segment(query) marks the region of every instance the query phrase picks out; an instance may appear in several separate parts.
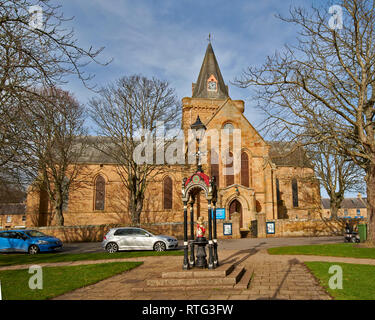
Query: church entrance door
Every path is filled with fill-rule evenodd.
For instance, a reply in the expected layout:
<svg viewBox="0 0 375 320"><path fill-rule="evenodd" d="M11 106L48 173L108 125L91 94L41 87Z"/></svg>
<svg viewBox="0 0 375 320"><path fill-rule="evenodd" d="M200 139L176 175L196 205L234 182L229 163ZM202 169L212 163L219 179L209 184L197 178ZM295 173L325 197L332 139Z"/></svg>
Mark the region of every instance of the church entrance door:
<svg viewBox="0 0 375 320"><path fill-rule="evenodd" d="M231 219L232 214L236 212L240 213L240 228L243 228L243 217L242 206L240 202L236 199L230 203L229 210L229 218Z"/></svg>

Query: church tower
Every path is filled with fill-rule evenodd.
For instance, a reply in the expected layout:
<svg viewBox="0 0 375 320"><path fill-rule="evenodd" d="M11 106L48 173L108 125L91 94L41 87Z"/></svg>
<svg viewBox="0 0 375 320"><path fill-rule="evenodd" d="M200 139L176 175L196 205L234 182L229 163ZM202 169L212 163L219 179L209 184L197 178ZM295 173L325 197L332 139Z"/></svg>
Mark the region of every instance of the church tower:
<svg viewBox="0 0 375 320"><path fill-rule="evenodd" d="M189 129L191 124L195 122L198 115L202 122L206 123L214 114L226 101L229 97L228 91L228 87L225 83L213 50L211 43L209 43L207 47L203 62L200 71L197 82L192 84L192 97L187 97L182 99L183 106L182 115L182 126L185 133Z"/></svg>

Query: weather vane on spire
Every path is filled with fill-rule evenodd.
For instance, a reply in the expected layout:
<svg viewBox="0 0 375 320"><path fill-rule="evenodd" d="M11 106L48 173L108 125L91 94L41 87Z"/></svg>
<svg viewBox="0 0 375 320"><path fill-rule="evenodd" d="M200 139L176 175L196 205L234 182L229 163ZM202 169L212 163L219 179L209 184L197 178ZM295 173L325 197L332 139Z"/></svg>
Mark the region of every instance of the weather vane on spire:
<svg viewBox="0 0 375 320"><path fill-rule="evenodd" d="M210 44L211 42L211 33L209 33L208 38L209 39L207 39Z"/></svg>

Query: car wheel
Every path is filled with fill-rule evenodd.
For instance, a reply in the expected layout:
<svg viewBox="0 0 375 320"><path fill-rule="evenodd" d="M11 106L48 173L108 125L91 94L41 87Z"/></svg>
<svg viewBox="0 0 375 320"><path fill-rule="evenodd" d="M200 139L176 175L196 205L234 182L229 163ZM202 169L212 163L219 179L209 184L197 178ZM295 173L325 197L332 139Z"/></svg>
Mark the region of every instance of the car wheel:
<svg viewBox="0 0 375 320"><path fill-rule="evenodd" d="M160 251L158 252L165 251L166 251L166 247L165 243L164 243L160 241L158 243L157 241L154 245L154 251Z"/></svg>
<svg viewBox="0 0 375 320"><path fill-rule="evenodd" d="M356 237L352 237L351 240L352 243L356 243L357 241Z"/></svg>
<svg viewBox="0 0 375 320"><path fill-rule="evenodd" d="M28 250L28 253L31 254L37 254L39 251L39 249L37 245L31 245Z"/></svg>
<svg viewBox="0 0 375 320"><path fill-rule="evenodd" d="M119 249L118 245L116 243L112 242L110 243L108 243L106 247L107 252L112 253L114 253L118 251Z"/></svg>

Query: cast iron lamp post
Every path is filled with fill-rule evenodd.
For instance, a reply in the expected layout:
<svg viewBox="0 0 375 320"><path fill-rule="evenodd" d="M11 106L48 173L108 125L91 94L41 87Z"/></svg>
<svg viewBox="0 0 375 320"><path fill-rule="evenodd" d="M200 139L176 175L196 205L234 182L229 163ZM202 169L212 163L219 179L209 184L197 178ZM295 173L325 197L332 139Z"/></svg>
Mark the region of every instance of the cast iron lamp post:
<svg viewBox="0 0 375 320"><path fill-rule="evenodd" d="M196 267L214 269L218 266L217 249L216 211L217 193L217 189L216 182L214 177L210 178L202 171L200 144L203 139L207 129L198 116L196 122L190 126L198 145L198 150L195 154L196 158L197 170L190 178L184 178L182 184L182 197L184 208L184 254L183 269L187 270L195 266ZM204 191L208 204L208 241L204 236L205 230L200 230L197 234L197 239L194 240L194 205L197 193L200 190ZM191 238L188 242L188 203L190 206L190 226ZM196 243L199 247L197 254L197 262L195 260L194 248ZM208 243L209 255L208 263L206 259L205 247ZM189 246L191 250L189 260L188 253ZM212 220L215 225L212 231ZM201 226L204 221L200 221Z"/></svg>
<svg viewBox="0 0 375 320"><path fill-rule="evenodd" d="M203 139L207 129L205 125L201 121L198 115L196 122L191 125L191 130L192 129L198 145L198 150L196 154L197 160L197 172L203 172L202 168L201 159L200 143ZM208 200L208 228L209 238L208 242L209 246L209 255L208 268L213 270L214 266L214 257L212 235L212 227L211 204L211 200ZM200 244L199 249L205 250L206 242L208 240L204 239L204 243L200 243L202 239L197 239L196 242L192 241L192 249L194 252L194 243ZM200 267L204 267L201 264Z"/></svg>
<svg viewBox="0 0 375 320"><path fill-rule="evenodd" d="M207 130L206 126L202 123L199 116L198 115L196 122L190 126L196 139L198 146L198 152L196 153L197 161L197 171L199 172L203 172L202 167L201 161L200 142L202 141L205 134L206 129Z"/></svg>

